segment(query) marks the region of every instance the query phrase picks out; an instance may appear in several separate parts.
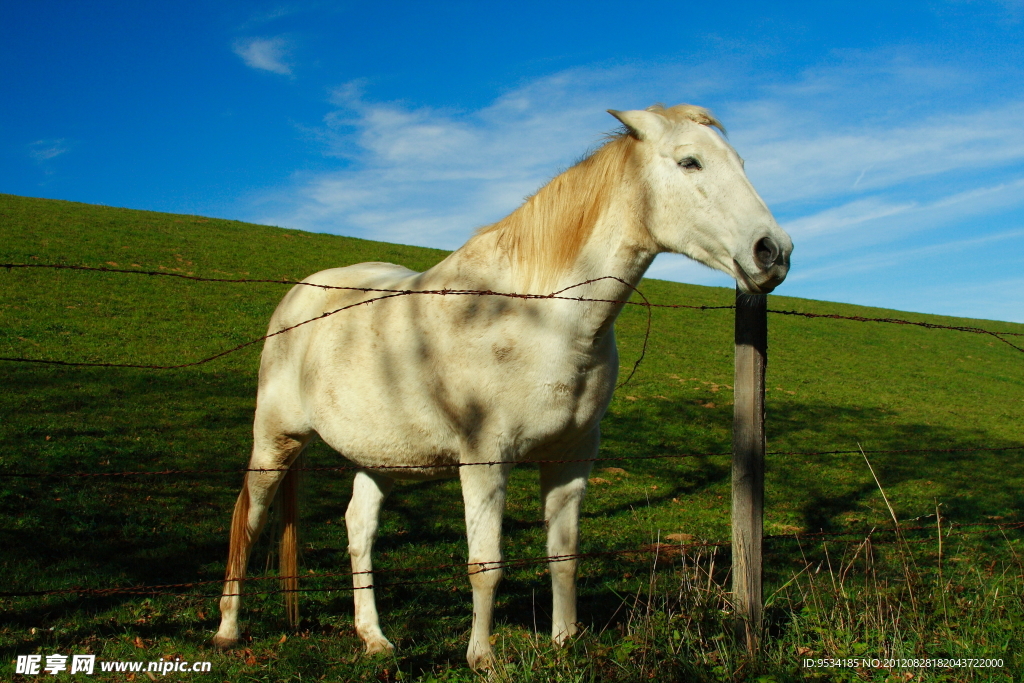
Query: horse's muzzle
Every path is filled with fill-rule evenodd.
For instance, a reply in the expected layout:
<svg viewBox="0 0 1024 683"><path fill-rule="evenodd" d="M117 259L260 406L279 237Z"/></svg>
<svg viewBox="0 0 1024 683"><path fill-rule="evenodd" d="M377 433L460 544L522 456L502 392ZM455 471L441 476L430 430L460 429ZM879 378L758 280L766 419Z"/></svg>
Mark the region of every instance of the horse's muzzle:
<svg viewBox="0 0 1024 683"><path fill-rule="evenodd" d="M792 248L791 243L787 246L783 246L770 236L765 236L757 241L753 247L752 260L757 272L751 272L743 267L738 261L734 260L737 281L742 289L751 294L765 294L770 292L784 280L788 273Z"/></svg>

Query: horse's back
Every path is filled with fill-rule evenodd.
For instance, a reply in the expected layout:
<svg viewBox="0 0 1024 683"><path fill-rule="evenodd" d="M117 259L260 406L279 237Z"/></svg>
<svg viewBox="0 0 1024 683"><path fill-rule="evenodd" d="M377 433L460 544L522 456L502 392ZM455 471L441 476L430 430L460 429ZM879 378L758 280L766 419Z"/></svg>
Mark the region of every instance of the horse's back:
<svg viewBox="0 0 1024 683"><path fill-rule="evenodd" d="M286 294L275 311L270 323L270 333L294 325L326 312L325 306L340 307L375 294L365 290L396 289L405 281L420 274L400 265L381 262L369 262L323 270L306 277Z"/></svg>
<svg viewBox="0 0 1024 683"><path fill-rule="evenodd" d="M301 285L292 290L343 292L351 290L326 290L308 286L308 284L325 285L332 287L342 287L384 289L390 289L408 278L421 274L403 266L384 262L366 262L349 266L327 269L313 274L302 280L306 285Z"/></svg>
<svg viewBox="0 0 1024 683"><path fill-rule="evenodd" d="M320 319L326 314L344 316L339 310L366 300L388 294L366 290L389 290L399 288L418 273L402 266L380 262L367 262L344 267L327 269L306 277L283 297L270 320L268 331L269 337L265 343L260 366L260 390L263 394L269 384L291 384L300 371L302 361L322 328ZM338 319L330 322L337 324L343 320Z"/></svg>

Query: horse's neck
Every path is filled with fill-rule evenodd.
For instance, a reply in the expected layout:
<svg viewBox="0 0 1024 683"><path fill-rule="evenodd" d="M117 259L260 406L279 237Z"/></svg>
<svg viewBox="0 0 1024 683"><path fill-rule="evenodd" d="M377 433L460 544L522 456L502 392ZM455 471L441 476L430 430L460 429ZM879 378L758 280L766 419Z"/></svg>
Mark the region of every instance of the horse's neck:
<svg viewBox="0 0 1024 683"><path fill-rule="evenodd" d="M613 202L598 220L572 268L561 274L558 283L552 291L564 290L562 296L599 300L588 302L575 317L583 334L603 334L609 330L624 305L630 298L657 253L657 248L648 234L639 224L632 202Z"/></svg>
<svg viewBox="0 0 1024 683"><path fill-rule="evenodd" d="M596 219L574 261L551 278L540 280L530 267L513 262L515 258L500 241L499 232L489 229L481 231L432 270L432 280L458 282L462 287L534 294L545 294L571 287L574 295L582 295L585 290L595 288L607 293L612 289L628 293L639 282L658 250L646 229L642 227L636 207L643 205L643 198L636 196L638 190L622 188L612 199ZM597 278L610 278L581 288L572 286ZM617 283L612 278L625 281L628 285Z"/></svg>
<svg viewBox="0 0 1024 683"><path fill-rule="evenodd" d="M544 294L559 292L558 297L590 299L585 303L559 300L550 304L560 311L556 316L566 327L568 333L585 338L604 335L609 331L622 308L631 295L657 253L656 247L637 217L637 198L623 194L610 203L598 218L589 237L571 266L565 269L541 291L512 264L507 254L500 249L494 232L482 232L470 239L466 244L424 275L423 287L488 290L506 292Z"/></svg>
<svg viewBox="0 0 1024 683"><path fill-rule="evenodd" d="M594 282L569 290L574 294L583 294L582 289L590 290L587 298L628 299L650 265L657 253L656 245L639 223L633 208L634 202L624 200L613 202L598 219L590 236L572 267L560 275L557 290L593 280Z"/></svg>

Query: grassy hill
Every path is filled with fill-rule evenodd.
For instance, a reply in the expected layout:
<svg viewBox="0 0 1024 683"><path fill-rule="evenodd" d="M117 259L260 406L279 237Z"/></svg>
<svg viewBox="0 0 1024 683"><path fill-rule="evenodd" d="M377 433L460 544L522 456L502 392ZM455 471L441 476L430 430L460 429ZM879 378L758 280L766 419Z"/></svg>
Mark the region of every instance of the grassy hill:
<svg viewBox="0 0 1024 683"><path fill-rule="evenodd" d="M1024 404L1024 355L986 336L891 325L771 316L767 406L768 451L892 450L1021 447ZM348 591L303 594L304 636L282 640L280 596L253 596L243 610L253 640L234 654L213 653L205 644L216 625L216 586L187 588L182 596L143 596L0 598L0 647L4 654L92 652L108 659L154 659L167 654L214 662L214 672L234 680L308 680L472 679L462 660L470 616L468 581L384 588L379 595L383 629L400 647L396 659L365 661L357 655ZM732 312L655 309L648 355L630 384L619 390L603 425L602 458L585 502L583 551L633 548L673 533L710 541L729 539L729 457L613 461L616 457L728 451L731 431ZM259 344L197 368L163 371L0 363L1 473L243 468L248 454ZM7 591L181 583L222 577L228 524L241 475L230 473L186 476L0 479L0 568ZM0 357L172 365L199 359L260 336L286 285L191 282L168 278L86 272L0 269ZM391 261L419 270L438 262L447 252L221 220L0 195L0 263L70 263L221 277L298 279L324 268L366 261ZM516 642L545 627L550 591L541 565L511 571L500 589L497 623L516 680L548 680L567 666L600 680L634 680L656 662L690 658L688 677L726 680L735 657L712 632L691 652L666 593L649 590L649 580L674 581L672 572L699 570L721 583L729 552L710 565L709 553L681 568L677 557L655 573L646 558L594 558L580 570L581 618L592 631L583 651L561 657ZM1019 521L1024 495L1024 450L874 454L871 462L900 520L922 518L940 507L946 525ZM890 513L861 455L768 455L766 534L887 526ZM400 485L385 506L376 562L381 568L460 563L466 554L458 482ZM313 587L345 586L345 577L315 580L315 574L348 570L343 518L350 472L310 475L305 484L303 564ZM507 512L505 552L512 558L544 555L535 472L520 467L513 475ZM803 637L817 656L846 656L802 627L806 604L788 588L787 611L769 613L776 639L771 672L780 681ZM1024 325L914 314L771 295L769 308L917 320L1024 334ZM992 603L992 643L965 642L960 657L1006 650L1021 611L1017 586ZM1012 562L1020 532L957 536L963 564ZM640 286L653 303L728 304L733 291L650 280ZM789 544L768 557L766 595L781 587L823 551ZM646 311L632 306L619 318L618 331L624 378L641 350ZM662 624L644 641L635 629L639 594L660 599ZM341 465L338 456L319 443L308 451L311 466ZM265 542L252 563L259 574L271 545ZM926 624L908 647L928 649ZM974 640L949 625L946 641ZM918 574L930 577L931 560L922 556Z"/></svg>

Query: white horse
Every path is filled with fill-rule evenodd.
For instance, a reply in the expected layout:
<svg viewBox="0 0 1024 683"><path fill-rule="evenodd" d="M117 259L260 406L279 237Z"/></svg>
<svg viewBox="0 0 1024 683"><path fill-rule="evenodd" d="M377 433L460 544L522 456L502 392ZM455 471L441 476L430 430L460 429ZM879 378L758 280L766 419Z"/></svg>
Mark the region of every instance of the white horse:
<svg viewBox="0 0 1024 683"><path fill-rule="evenodd" d="M267 339L262 356L250 467L283 470L248 474L234 509L220 627L213 643L224 648L237 642L241 586L250 552L276 493L286 516L282 546L282 576L296 575L294 473L285 473L315 434L358 467L346 516L354 589L355 627L369 654L394 649L379 627L372 583L371 553L381 505L396 480L460 476L464 502L474 619L466 658L472 668L487 668L493 659L490 641L495 590L502 577L501 527L508 476L514 463L538 461L549 556L576 555L580 506L598 448L599 426L615 387L618 359L613 326L623 304L658 252L679 252L734 277L744 292L768 293L786 277L792 243L745 176L742 159L711 126L722 128L707 110L689 105L635 111L609 111L626 127L591 155L552 180L504 220L479 230L466 244L423 274L387 263L365 263L316 273L304 282L335 286L406 290L479 290L542 294L610 275L569 292L606 303L482 296L408 295L361 306ZM271 333L375 295L369 293L296 286L284 298L270 321ZM559 644L576 633L576 559L549 562L553 590L552 639ZM287 593L289 619L297 619L296 593Z"/></svg>

